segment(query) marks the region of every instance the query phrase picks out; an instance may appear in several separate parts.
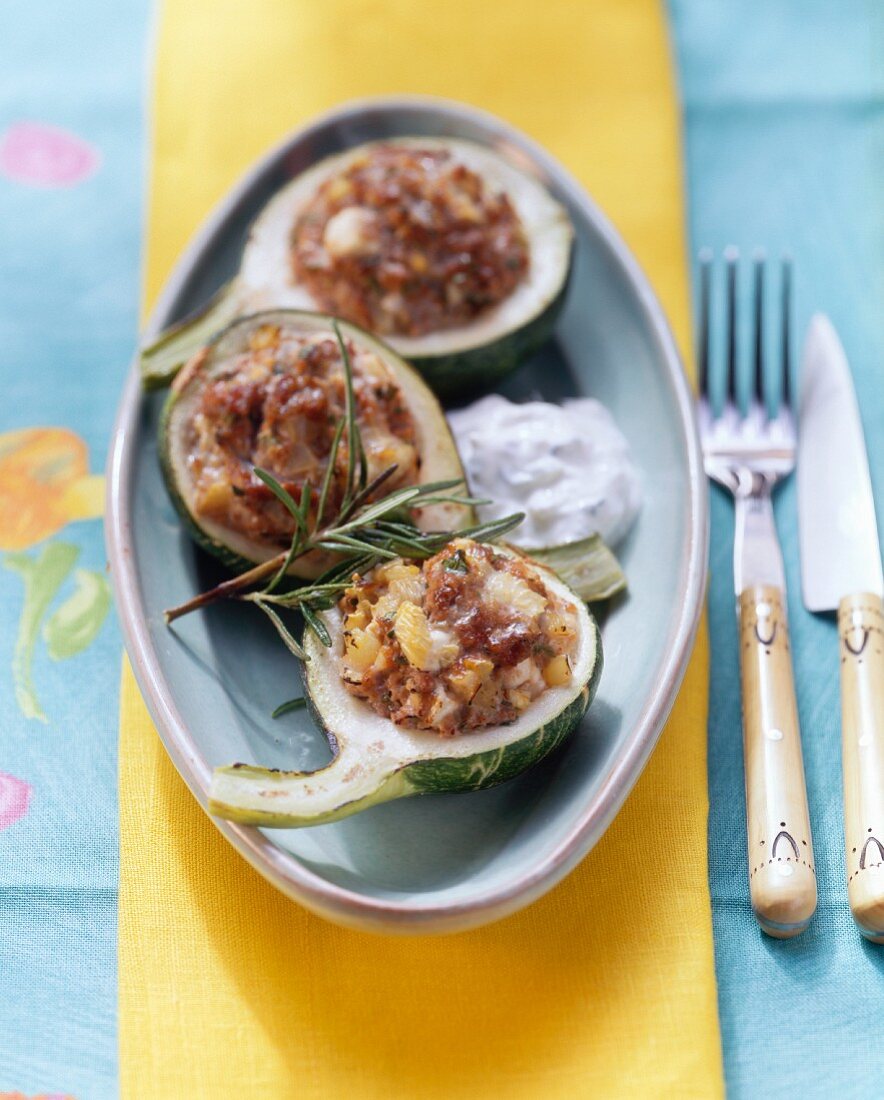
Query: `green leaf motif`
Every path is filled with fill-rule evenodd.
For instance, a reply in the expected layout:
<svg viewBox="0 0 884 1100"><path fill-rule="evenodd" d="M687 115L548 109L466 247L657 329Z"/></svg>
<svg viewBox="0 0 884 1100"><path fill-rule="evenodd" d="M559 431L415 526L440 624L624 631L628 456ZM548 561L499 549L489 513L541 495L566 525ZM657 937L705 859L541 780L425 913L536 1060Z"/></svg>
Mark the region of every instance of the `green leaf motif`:
<svg viewBox="0 0 884 1100"><path fill-rule="evenodd" d="M40 622L59 589L71 571L80 553L79 547L63 542L50 542L35 558L23 553L11 553L6 555L3 563L5 567L19 574L23 580L25 595L13 657L13 677L17 702L25 717L47 722L33 685L32 676L33 651L39 634Z"/></svg>
<svg viewBox="0 0 884 1100"><path fill-rule="evenodd" d="M43 636L50 656L56 660L68 659L85 650L93 641L102 627L111 605L110 587L105 576L97 571L77 569L74 575L76 589L43 625Z"/></svg>

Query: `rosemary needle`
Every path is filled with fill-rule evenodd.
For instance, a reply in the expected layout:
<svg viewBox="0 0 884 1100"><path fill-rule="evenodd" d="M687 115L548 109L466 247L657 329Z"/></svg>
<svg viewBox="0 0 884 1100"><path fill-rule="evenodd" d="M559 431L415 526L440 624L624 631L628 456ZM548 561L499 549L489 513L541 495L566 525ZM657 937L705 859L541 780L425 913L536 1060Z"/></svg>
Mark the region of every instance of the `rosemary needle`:
<svg viewBox="0 0 884 1100"><path fill-rule="evenodd" d="M271 719L276 719L288 713L302 708L306 706L306 699L303 697L297 697L286 701L275 708L271 714Z"/></svg>

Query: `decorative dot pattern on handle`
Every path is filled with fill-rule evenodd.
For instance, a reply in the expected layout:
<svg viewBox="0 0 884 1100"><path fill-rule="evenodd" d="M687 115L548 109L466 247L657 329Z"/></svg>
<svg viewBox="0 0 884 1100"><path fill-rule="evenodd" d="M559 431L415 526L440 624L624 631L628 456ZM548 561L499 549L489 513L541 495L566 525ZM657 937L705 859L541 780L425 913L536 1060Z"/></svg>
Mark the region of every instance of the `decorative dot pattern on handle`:
<svg viewBox="0 0 884 1100"><path fill-rule="evenodd" d="M792 675L785 595L774 586L753 586L740 593L739 606L746 788L747 792L748 866L752 907L761 928L770 935L788 938L805 928L815 909L817 893L810 825L803 774L798 716Z"/></svg>
<svg viewBox="0 0 884 1100"><path fill-rule="evenodd" d="M884 610L880 596L872 593L856 593L845 597L839 606L838 623L841 653L842 739L846 868L849 900L854 918L863 935L878 942L884 942L884 773Z"/></svg>

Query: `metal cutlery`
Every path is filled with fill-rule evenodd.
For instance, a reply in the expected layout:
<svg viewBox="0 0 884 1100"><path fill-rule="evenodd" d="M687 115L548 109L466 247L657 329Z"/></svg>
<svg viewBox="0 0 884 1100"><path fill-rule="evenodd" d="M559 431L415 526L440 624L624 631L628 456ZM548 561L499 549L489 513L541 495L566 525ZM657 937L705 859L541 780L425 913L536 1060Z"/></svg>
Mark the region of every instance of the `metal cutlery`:
<svg viewBox="0 0 884 1100"><path fill-rule="evenodd" d="M732 493L735 504L734 575L739 626L750 896L755 917L764 931L777 938L793 937L806 927L817 905L817 887L790 651L783 563L774 520L772 493L776 484L789 476L795 466L796 436L791 404L791 262L784 261L781 268L779 356L769 371L764 355L765 260L760 256L753 262L753 386L748 408L744 414L737 399L738 257L733 249L725 251L726 296L725 339L726 394L723 408L717 411L710 395L713 261L707 249L700 255L700 293L698 421L707 476ZM781 392L776 415L770 416L765 396L765 378L777 370Z"/></svg>
<svg viewBox="0 0 884 1100"><path fill-rule="evenodd" d="M871 485L861 422L846 355L831 322L822 314L811 320L803 356L800 402L798 487L802 590L805 605L810 611L836 610L840 643L845 840L848 894L853 916L864 936L884 943L884 616L881 609L884 584Z"/></svg>

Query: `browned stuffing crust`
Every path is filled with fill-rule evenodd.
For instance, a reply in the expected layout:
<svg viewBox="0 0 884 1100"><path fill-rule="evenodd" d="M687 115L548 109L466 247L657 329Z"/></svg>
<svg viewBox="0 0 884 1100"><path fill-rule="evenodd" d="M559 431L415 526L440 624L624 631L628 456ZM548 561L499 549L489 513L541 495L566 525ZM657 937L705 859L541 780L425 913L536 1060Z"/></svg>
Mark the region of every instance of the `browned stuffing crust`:
<svg viewBox="0 0 884 1100"><path fill-rule="evenodd" d="M290 542L294 529L292 517L254 472L255 465L268 471L299 501L305 481L310 483L312 521L337 425L345 409L345 385L339 345L333 334L307 337L287 331L282 325L269 324L256 329L248 349L206 377L196 408L186 427L185 443L196 511L257 542L282 547ZM350 341L348 351L353 367L357 417L365 446L370 478L395 462L398 469L382 491L417 481L419 468L414 422L392 373L376 355L359 350ZM339 448L325 516L333 515L343 497L348 457L346 433ZM208 371L205 361L196 364L195 373Z"/></svg>
<svg viewBox="0 0 884 1100"><path fill-rule="evenodd" d="M377 568L367 578L357 578L338 603L344 618L342 672L348 691L367 702L378 713L406 727L435 730L446 736L515 720L545 689L570 681L572 659L577 647L577 618L575 605L560 598L546 586L541 571L531 562L500 553L494 547L459 538L422 565L397 561Z"/></svg>
<svg viewBox="0 0 884 1100"><path fill-rule="evenodd" d="M389 145L377 145L341 173L321 184L293 227L291 241L293 273L321 308L378 333L417 336L465 325L512 293L529 269L529 250L523 227L506 193L494 194L476 173L456 161L447 150Z"/></svg>

